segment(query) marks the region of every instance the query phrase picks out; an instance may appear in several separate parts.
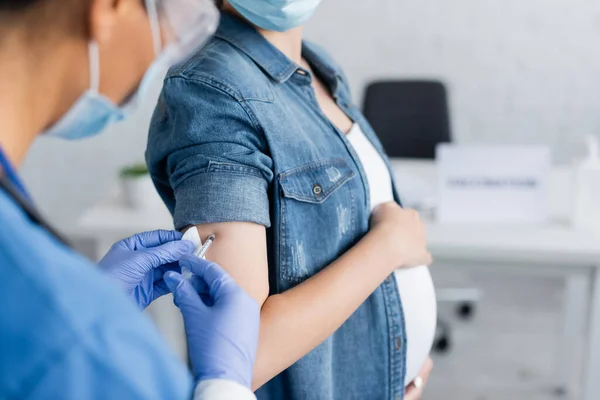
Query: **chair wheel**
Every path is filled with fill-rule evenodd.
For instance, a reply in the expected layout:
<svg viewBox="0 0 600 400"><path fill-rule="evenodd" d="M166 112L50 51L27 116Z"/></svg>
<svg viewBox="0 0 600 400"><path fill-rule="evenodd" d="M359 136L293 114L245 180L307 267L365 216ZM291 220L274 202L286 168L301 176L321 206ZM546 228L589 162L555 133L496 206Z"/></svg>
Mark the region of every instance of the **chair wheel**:
<svg viewBox="0 0 600 400"><path fill-rule="evenodd" d="M449 337L445 335L437 339L434 344L434 348L435 352L440 353L445 353L449 351L450 347L450 339Z"/></svg>
<svg viewBox="0 0 600 400"><path fill-rule="evenodd" d="M457 309L457 313L460 318L464 319L468 319L472 318L475 312L475 306L474 304L469 302L465 302L458 305Z"/></svg>
<svg viewBox="0 0 600 400"><path fill-rule="evenodd" d="M438 319L435 334L433 346L433 350L437 353L445 353L449 351L451 343L451 330L449 325L445 320Z"/></svg>
<svg viewBox="0 0 600 400"><path fill-rule="evenodd" d="M554 388L553 392L555 396L561 398L566 397L568 391L567 390L565 387L557 387L555 388Z"/></svg>

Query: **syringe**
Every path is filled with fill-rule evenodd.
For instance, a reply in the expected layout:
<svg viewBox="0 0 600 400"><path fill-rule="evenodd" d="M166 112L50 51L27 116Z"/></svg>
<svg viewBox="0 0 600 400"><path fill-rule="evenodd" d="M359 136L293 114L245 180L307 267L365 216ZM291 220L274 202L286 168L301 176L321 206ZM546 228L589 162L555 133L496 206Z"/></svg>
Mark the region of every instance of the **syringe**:
<svg viewBox="0 0 600 400"><path fill-rule="evenodd" d="M198 258L204 259L207 252L213 243L215 239L215 235L211 234L207 239L204 244L198 247L193 253ZM182 274L185 279L189 281L193 278L193 274L187 267L182 267ZM189 231L190 238L185 239L194 239L190 236L196 236L195 240L201 243L199 236L195 227L192 227L193 231Z"/></svg>
<svg viewBox="0 0 600 400"><path fill-rule="evenodd" d="M215 235L211 234L207 239L203 245L194 252L194 256L195 255L200 258L205 258L205 256L207 252L213 243L215 239Z"/></svg>

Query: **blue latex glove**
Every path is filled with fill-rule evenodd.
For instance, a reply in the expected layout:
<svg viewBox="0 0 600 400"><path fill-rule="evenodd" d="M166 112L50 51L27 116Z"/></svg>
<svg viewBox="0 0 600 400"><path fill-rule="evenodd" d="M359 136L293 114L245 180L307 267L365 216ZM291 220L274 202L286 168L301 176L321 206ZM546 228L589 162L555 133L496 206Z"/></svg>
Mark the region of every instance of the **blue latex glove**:
<svg viewBox="0 0 600 400"><path fill-rule="evenodd" d="M156 299L170 292L163 279L164 273L170 270L179 271L178 261L183 255L191 254L194 250L194 244L189 241L181 241L182 233L176 231L158 230L138 234L115 243L98 265L108 276L120 283L127 295L143 310Z"/></svg>
<svg viewBox="0 0 600 400"><path fill-rule="evenodd" d="M174 302L180 309L183 315L188 343L188 349L196 380L217 379L231 380L251 388L254 364L257 350L260 320L260 307L221 267L213 263L190 255L180 259L180 266L188 268L195 276L193 284L177 272L167 272L163 278L174 295Z"/></svg>

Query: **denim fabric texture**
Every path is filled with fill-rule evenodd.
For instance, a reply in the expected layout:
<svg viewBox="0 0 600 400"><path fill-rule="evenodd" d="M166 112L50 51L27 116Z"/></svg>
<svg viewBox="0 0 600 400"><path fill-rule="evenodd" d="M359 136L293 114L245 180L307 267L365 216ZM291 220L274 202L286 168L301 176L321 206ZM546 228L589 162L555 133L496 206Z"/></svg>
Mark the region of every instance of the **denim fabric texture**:
<svg viewBox="0 0 600 400"><path fill-rule="evenodd" d="M243 20L224 14L215 37L187 62L170 69L152 121L146 157L156 187L173 216L177 229L194 224L234 221L251 222L267 226L270 287L271 294L284 292L322 270L360 240L369 229L369 189L365 174L357 156L343 133L330 123L319 107L311 83L311 74L287 58ZM280 399L298 400L403 399L406 343L403 315L395 280L388 278L333 335L306 356L257 391L259 400ZM318 47L305 42L302 55L330 90L339 106L357 123L382 154L383 150L372 129L353 103L346 79L338 66Z"/></svg>

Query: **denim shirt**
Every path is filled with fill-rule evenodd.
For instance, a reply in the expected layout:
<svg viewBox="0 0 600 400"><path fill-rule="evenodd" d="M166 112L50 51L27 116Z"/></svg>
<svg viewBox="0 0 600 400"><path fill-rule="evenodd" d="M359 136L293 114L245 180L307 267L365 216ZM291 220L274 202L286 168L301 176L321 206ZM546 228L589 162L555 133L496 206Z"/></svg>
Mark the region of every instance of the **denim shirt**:
<svg viewBox="0 0 600 400"><path fill-rule="evenodd" d="M271 294L281 293L311 277L334 261L361 239L369 229L369 189L365 173L355 152L343 133L332 124L320 109L311 84L311 74L287 58L252 27L237 18L224 14L215 37L188 61L173 68L168 74L152 121L146 157L155 185L173 216L177 229L193 224L236 221L251 222L267 227L270 289ZM388 278L336 332L315 349L257 391L258 399L403 399L406 343L403 315L395 280ZM383 150L372 129L352 102L346 78L333 61L320 49L304 42L303 56L331 91L338 105L364 132L383 155Z"/></svg>

